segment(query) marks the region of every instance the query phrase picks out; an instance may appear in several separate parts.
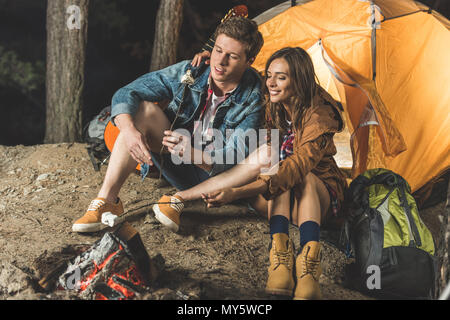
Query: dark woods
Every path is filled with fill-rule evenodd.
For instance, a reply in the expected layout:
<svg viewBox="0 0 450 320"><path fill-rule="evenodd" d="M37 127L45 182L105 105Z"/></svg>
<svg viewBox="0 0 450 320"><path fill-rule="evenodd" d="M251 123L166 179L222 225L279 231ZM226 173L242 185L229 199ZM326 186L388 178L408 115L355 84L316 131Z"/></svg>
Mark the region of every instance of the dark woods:
<svg viewBox="0 0 450 320"><path fill-rule="evenodd" d="M14 145L21 144L30 145L44 143L46 116L46 66L48 62L47 41L47 0L0 0L0 108L1 112L0 145ZM152 52L155 35L155 22L160 0L90 0L88 10L88 22L84 80L84 85L81 122L84 126L93 116L110 103L112 96L117 89L150 70ZM192 58L201 48L227 11L235 5L244 4L248 6L250 19L284 1L280 0L237 1L233 0L214 1L208 0L184 0L181 26L176 54L176 61ZM445 1L436 9L448 17L448 3ZM433 6L434 0L422 1Z"/></svg>

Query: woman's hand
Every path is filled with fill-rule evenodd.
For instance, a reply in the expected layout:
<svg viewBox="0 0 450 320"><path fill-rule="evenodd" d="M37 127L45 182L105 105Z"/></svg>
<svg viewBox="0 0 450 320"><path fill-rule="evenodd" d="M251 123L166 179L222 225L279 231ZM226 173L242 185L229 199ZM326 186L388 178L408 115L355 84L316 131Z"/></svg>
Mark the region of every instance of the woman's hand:
<svg viewBox="0 0 450 320"><path fill-rule="evenodd" d="M205 64L207 64L208 65L210 61L209 59L211 55L211 53L210 52L206 50L196 54L193 59L191 63L192 66L197 67L201 64L202 60L206 59L205 60Z"/></svg>
<svg viewBox="0 0 450 320"><path fill-rule="evenodd" d="M219 207L226 204L231 202L237 199L237 193L232 188L229 188L206 194L202 194L202 198L205 202L206 203L208 208L215 207Z"/></svg>

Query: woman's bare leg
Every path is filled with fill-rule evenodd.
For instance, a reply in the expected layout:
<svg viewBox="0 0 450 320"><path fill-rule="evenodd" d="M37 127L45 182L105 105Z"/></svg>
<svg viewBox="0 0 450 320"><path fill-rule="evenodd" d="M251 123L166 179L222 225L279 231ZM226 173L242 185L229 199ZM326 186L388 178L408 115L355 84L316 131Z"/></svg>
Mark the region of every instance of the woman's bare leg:
<svg viewBox="0 0 450 320"><path fill-rule="evenodd" d="M320 225L330 206L330 198L329 193L323 182L318 177L312 173L309 173L305 178L305 182L300 199L295 198L292 213L293 223L299 226L304 222L309 221L313 221Z"/></svg>
<svg viewBox="0 0 450 320"><path fill-rule="evenodd" d="M197 185L189 189L177 192L177 194L186 201L193 200L201 198L202 193L208 193L232 187L239 187L255 180L260 173L262 169L270 164L270 146L264 144L253 152L243 162L236 165L232 168L216 176L212 177Z"/></svg>
<svg viewBox="0 0 450 320"><path fill-rule="evenodd" d="M257 213L265 217L267 217L268 213L269 200L268 202L262 195L257 195L259 196L253 197L248 199L249 204L251 205L253 209L255 209Z"/></svg>
<svg viewBox="0 0 450 320"><path fill-rule="evenodd" d="M320 255L321 250L320 239L320 225L328 211L330 206L330 198L329 193L325 185L316 175L309 173L305 178L304 185L300 199L294 202L293 219L299 227L300 231L300 252L296 259L296 274L297 282L293 299L302 300L321 299L321 293L319 279L322 272L320 265L321 260Z"/></svg>
<svg viewBox="0 0 450 320"><path fill-rule="evenodd" d="M290 190L289 190L276 197L275 199L268 201L268 220L270 221L271 217L275 215L281 215L288 219L289 222L290 220Z"/></svg>

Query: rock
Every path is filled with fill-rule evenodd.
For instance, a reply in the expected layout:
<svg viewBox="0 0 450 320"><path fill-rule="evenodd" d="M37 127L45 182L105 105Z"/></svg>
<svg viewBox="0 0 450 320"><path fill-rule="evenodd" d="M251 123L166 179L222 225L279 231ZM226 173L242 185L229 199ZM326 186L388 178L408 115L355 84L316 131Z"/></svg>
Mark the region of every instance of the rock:
<svg viewBox="0 0 450 320"><path fill-rule="evenodd" d="M32 187L25 187L23 191L23 195L26 196L34 191Z"/></svg>
<svg viewBox="0 0 450 320"><path fill-rule="evenodd" d="M31 279L28 275L18 268L11 263L7 262L0 262L0 291L9 295L14 295L27 289L31 287Z"/></svg>
<svg viewBox="0 0 450 320"><path fill-rule="evenodd" d="M42 174L37 177L35 183L36 186L43 186L47 184L49 182L50 178L50 174L46 173L44 174Z"/></svg>
<svg viewBox="0 0 450 320"><path fill-rule="evenodd" d="M47 173L43 174L42 174L37 177L36 181L43 181L48 180L49 176L49 174Z"/></svg>

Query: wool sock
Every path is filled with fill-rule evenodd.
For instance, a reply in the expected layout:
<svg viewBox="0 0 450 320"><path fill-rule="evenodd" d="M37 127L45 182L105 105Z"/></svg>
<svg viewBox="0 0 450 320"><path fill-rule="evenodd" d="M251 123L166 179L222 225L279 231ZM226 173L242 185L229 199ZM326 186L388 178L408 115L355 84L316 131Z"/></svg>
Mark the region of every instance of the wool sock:
<svg viewBox="0 0 450 320"><path fill-rule="evenodd" d="M303 249L304 245L310 241L319 241L320 239L320 228L319 224L313 221L307 221L303 223L302 223L299 228L300 234L300 251Z"/></svg>
<svg viewBox="0 0 450 320"><path fill-rule="evenodd" d="M270 218L269 222L269 226L270 232L271 241L273 239L273 235L277 233L284 233L288 235L289 233L289 220L285 217L281 215L274 215Z"/></svg>

